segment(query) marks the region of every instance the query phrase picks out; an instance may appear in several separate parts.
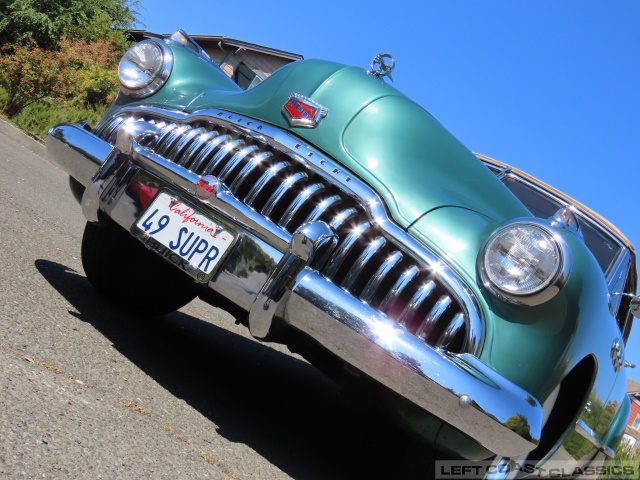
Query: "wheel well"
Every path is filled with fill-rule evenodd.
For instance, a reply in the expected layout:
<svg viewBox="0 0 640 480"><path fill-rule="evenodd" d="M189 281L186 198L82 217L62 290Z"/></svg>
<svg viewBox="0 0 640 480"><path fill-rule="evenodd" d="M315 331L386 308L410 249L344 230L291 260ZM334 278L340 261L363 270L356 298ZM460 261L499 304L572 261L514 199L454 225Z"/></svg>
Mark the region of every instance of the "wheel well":
<svg viewBox="0 0 640 480"><path fill-rule="evenodd" d="M581 360L564 378L561 382L557 400L543 429L539 446L528 455L528 461L539 461L546 457L556 446L560 439L564 437L568 429L573 428L587 400L593 385L597 368L596 361L591 355Z"/></svg>

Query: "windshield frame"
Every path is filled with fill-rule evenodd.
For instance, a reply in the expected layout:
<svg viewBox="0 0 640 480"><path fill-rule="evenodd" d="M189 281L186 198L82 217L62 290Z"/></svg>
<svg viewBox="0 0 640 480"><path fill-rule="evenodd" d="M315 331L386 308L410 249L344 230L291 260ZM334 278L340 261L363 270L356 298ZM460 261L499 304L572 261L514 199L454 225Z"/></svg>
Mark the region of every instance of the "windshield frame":
<svg viewBox="0 0 640 480"><path fill-rule="evenodd" d="M635 266L635 252L626 238L620 238L619 232L610 228L609 222L603 222L601 217L570 197L547 185L534 177L493 159L476 154L480 159L500 180L511 179L531 188L560 205L569 205L573 207L579 220L586 221L613 241L620 248L609 264L604 274L610 291L618 279L620 270L629 262L629 256Z"/></svg>

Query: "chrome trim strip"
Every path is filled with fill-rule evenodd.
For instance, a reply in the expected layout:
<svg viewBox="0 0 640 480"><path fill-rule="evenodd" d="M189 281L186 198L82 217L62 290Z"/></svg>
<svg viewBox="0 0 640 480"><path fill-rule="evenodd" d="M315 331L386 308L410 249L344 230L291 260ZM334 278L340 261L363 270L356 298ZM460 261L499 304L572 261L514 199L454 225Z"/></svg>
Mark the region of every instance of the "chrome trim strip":
<svg viewBox="0 0 640 480"><path fill-rule="evenodd" d="M589 441L598 449L604 453L611 458L615 457L615 451L608 446L603 444L602 443L594 430L593 430L581 419L576 423L575 430L576 432Z"/></svg>
<svg viewBox="0 0 640 480"><path fill-rule="evenodd" d="M431 348L409 332L367 304L358 300L313 269L305 268L298 276L284 311L284 320L290 325L307 334L348 363L476 440L486 448L499 455L513 457L529 452L536 446L541 434L543 412L541 404L524 390L510 382L469 354L454 355ZM515 418L526 419L530 439L522 437L508 427Z"/></svg>

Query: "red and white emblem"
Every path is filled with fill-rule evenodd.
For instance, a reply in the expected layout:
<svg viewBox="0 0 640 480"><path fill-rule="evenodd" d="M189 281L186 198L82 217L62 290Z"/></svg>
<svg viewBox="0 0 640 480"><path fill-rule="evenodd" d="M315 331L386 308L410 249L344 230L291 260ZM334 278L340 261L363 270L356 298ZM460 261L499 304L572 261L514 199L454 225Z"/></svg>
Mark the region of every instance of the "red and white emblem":
<svg viewBox="0 0 640 480"><path fill-rule="evenodd" d="M195 195L200 199L206 200L210 198L215 195L218 186L218 182L217 178L211 175L207 175L201 177L199 181L195 185Z"/></svg>
<svg viewBox="0 0 640 480"><path fill-rule="evenodd" d="M319 123L328 113L328 109L307 97L296 93L292 93L282 109L282 114L291 126L296 127L315 128Z"/></svg>

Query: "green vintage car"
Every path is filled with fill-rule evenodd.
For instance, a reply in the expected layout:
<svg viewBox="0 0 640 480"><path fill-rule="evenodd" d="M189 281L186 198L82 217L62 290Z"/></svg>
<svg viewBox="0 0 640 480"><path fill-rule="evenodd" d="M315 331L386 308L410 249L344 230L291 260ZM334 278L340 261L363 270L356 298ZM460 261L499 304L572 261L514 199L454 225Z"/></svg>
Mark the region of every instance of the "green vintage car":
<svg viewBox="0 0 640 480"><path fill-rule="evenodd" d="M169 38L151 38L134 45L122 58L119 70L121 93L98 125L64 124L49 130L47 145L50 157L69 173L71 189L87 218L81 255L87 277L96 289L123 308L154 315L176 310L197 296L233 311L257 339L283 343L347 386L374 385L377 395L395 419L426 442L464 460L492 459L501 468L492 478L508 477L508 462L524 461L541 468L546 461L560 459L571 468L614 453L630 411L625 391L625 345L640 300L635 296L637 278L633 245L615 227L583 205L525 173L469 151L430 114L384 81L394 67L389 54L377 56L369 70L321 60L294 61L249 90L241 90L189 36L180 30Z"/></svg>

